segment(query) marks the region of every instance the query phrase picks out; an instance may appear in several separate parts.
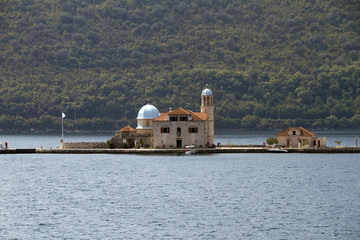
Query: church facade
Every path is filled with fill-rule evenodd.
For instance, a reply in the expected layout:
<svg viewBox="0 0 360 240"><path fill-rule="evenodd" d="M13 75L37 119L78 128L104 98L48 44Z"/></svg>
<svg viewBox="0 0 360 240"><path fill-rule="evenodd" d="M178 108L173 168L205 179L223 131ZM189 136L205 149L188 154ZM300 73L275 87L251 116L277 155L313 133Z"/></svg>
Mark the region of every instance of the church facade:
<svg viewBox="0 0 360 240"><path fill-rule="evenodd" d="M112 139L112 141L116 147L132 147L139 146L158 148L183 148L189 145L195 145L195 147L209 147L214 145L214 112L213 95L211 90L207 88L202 91L200 112L195 112L190 110L186 110L180 107L174 110L171 109L167 112L161 114L155 106L148 104L144 106L139 110L137 118L137 125L136 129L128 126L118 131Z"/></svg>

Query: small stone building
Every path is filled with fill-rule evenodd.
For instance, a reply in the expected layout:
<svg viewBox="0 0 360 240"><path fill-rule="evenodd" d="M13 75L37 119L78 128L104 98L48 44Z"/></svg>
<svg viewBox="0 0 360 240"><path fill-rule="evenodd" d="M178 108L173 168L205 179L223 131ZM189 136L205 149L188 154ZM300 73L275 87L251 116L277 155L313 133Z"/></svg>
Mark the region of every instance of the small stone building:
<svg viewBox="0 0 360 240"><path fill-rule="evenodd" d="M311 147L326 147L326 137L316 137L316 134L309 131L302 127L289 127L281 132L276 134L276 137L279 145L296 148Z"/></svg>
<svg viewBox="0 0 360 240"><path fill-rule="evenodd" d="M152 133L148 132L142 132L138 133L135 129L129 126L128 126L119 130L112 139L113 144L117 147L126 147L133 148L137 145L142 146L140 147L146 146L150 146L152 138Z"/></svg>

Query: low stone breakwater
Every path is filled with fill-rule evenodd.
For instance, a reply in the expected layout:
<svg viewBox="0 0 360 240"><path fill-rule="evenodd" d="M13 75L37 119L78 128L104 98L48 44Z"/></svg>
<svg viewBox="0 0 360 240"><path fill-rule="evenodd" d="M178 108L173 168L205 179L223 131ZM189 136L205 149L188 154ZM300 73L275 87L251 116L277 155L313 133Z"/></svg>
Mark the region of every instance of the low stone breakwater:
<svg viewBox="0 0 360 240"><path fill-rule="evenodd" d="M13 148L11 149L6 149L0 150L0 154L185 154L186 149L105 149L107 148L99 149L71 149L49 148ZM196 154L205 154L228 153L268 153L268 148L264 147L221 147L219 148L202 148L196 149ZM345 147L341 148L333 147L329 147L325 148L287 148L288 153L300 153L323 154L333 154L356 153L360 153L360 147Z"/></svg>

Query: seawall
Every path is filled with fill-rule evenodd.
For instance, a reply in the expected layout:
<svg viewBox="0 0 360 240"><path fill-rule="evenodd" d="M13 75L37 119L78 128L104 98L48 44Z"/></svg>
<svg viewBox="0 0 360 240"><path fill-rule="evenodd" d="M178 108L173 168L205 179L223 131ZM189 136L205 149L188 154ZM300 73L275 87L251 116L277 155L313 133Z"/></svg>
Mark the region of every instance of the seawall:
<svg viewBox="0 0 360 240"><path fill-rule="evenodd" d="M65 142L61 143L61 148L66 149L105 149L107 148L107 144L104 142Z"/></svg>
<svg viewBox="0 0 360 240"><path fill-rule="evenodd" d="M20 148L16 149L12 148L13 149L0 150L0 154L67 154L185 154L185 149L105 149L107 148L99 149L70 149L48 148ZM267 148L261 147L222 147L220 148L206 148L196 149L196 154L205 154L228 153L268 153ZM305 149L289 148L287 154L292 153L300 153L323 154L335 154L356 153L360 153L360 147L345 147L341 148L331 147L325 148L311 148Z"/></svg>

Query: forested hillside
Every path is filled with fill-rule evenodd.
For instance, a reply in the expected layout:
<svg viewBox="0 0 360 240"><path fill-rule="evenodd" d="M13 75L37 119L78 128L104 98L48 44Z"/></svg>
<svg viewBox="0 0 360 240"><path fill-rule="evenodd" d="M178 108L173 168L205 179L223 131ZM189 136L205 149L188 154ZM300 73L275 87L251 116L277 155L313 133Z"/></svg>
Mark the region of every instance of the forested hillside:
<svg viewBox="0 0 360 240"><path fill-rule="evenodd" d="M353 0L141 0L0 0L0 129L4 131L15 130L43 130L60 129L62 110L66 115L66 130L115 130L129 123L135 126L137 111L149 101L162 112L180 106L186 109L199 110L201 90L208 84L214 94L216 128L249 129L267 129L300 126L311 128L360 128L360 1Z"/></svg>

